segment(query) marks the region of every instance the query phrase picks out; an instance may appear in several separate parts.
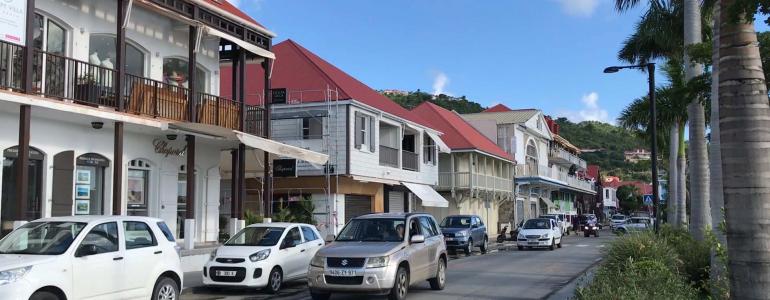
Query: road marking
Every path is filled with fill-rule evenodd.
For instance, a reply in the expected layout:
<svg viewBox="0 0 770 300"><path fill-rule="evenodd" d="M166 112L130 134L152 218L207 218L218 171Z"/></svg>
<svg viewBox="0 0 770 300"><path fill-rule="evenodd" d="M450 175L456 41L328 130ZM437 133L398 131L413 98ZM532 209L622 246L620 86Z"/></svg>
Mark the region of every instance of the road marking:
<svg viewBox="0 0 770 300"><path fill-rule="evenodd" d="M576 245L576 247L588 247L588 245L586 244L580 244Z"/></svg>
<svg viewBox="0 0 770 300"><path fill-rule="evenodd" d="M603 244L601 245L597 245L598 248L603 248L606 246Z"/></svg>
<svg viewBox="0 0 770 300"><path fill-rule="evenodd" d="M597 258L596 257L595 262L598 262L602 260L602 258Z"/></svg>

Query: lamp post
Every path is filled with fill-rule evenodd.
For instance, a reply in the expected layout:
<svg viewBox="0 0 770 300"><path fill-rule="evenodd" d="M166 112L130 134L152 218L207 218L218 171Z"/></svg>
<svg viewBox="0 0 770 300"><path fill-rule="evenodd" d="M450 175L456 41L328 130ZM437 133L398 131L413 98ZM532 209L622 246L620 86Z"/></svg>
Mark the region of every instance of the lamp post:
<svg viewBox="0 0 770 300"><path fill-rule="evenodd" d="M651 136L651 164L653 184L652 183L653 195L654 214L655 218L654 227L656 234L659 232L660 216L660 206L658 186L657 182L658 178L657 165L657 158L656 113L655 86L655 63L648 63L646 64L627 66L611 66L604 69L604 73L615 73L623 69L646 69L648 74L650 108L650 124L649 124Z"/></svg>

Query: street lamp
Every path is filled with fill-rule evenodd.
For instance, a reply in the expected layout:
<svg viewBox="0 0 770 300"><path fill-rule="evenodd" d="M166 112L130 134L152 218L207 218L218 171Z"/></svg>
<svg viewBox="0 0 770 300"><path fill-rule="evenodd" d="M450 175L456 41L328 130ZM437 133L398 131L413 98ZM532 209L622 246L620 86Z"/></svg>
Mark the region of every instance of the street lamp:
<svg viewBox="0 0 770 300"><path fill-rule="evenodd" d="M659 194L657 180L658 176L657 167L657 148L656 125L656 111L655 88L655 63L648 63L646 64L627 66L611 66L604 69L603 73L615 73L623 69L647 69L649 87L650 113L651 117L649 126L651 135L651 164L653 183L653 200L655 220L654 228L656 233L659 233L660 215L660 211Z"/></svg>

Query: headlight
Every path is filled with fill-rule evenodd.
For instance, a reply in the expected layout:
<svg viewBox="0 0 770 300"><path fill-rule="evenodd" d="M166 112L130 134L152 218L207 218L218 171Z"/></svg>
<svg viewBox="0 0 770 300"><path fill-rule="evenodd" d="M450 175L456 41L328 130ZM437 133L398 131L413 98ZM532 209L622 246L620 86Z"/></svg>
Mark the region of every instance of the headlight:
<svg viewBox="0 0 770 300"><path fill-rule="evenodd" d="M544 234L540 237L543 238L549 238L550 236L551 235L547 233L545 234Z"/></svg>
<svg viewBox="0 0 770 300"><path fill-rule="evenodd" d="M219 249L215 249L215 250L211 252L210 256L210 260L212 260L212 261L216 258L217 254L217 250Z"/></svg>
<svg viewBox="0 0 770 300"><path fill-rule="evenodd" d="M464 237L468 235L467 232L463 231L460 231L455 233L456 237Z"/></svg>
<svg viewBox="0 0 770 300"><path fill-rule="evenodd" d="M385 267L388 265L389 261L389 257L388 256L384 256L382 257L374 257L368 258L366 265L366 268L378 268Z"/></svg>
<svg viewBox="0 0 770 300"><path fill-rule="evenodd" d="M311 266L318 267L322 268L325 267L325 257L317 255L315 255L312 259L310 263Z"/></svg>
<svg viewBox="0 0 770 300"><path fill-rule="evenodd" d="M3 285L15 282L24 277L26 273L27 273L31 270L32 266L23 267L14 269L0 271L0 285Z"/></svg>
<svg viewBox="0 0 770 300"><path fill-rule="evenodd" d="M249 256L250 261L255 262L260 261L265 259L269 256L271 252L270 249L266 249L257 252Z"/></svg>
<svg viewBox="0 0 770 300"><path fill-rule="evenodd" d="M517 239L525 239L526 237L526 236L522 234L518 234Z"/></svg>

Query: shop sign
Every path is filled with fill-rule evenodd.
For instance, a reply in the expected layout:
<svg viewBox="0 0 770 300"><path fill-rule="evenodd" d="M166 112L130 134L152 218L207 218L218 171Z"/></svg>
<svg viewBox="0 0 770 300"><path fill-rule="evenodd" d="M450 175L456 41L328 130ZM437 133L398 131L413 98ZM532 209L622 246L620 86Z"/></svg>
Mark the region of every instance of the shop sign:
<svg viewBox="0 0 770 300"><path fill-rule="evenodd" d="M180 148L176 148L172 145L171 145L164 139L157 138L153 140L154 151L167 157L172 156L176 156L181 157L185 155L186 150L186 146Z"/></svg>
<svg viewBox="0 0 770 300"><path fill-rule="evenodd" d="M274 159L273 162L273 177L297 177L297 159Z"/></svg>
<svg viewBox="0 0 770 300"><path fill-rule="evenodd" d="M271 89L271 103L274 104L282 104L287 102L287 89L285 88L274 88L276 89Z"/></svg>
<svg viewBox="0 0 770 300"><path fill-rule="evenodd" d="M0 40L7 42L24 46L25 44L26 21L27 7L27 0L2 0L0 3Z"/></svg>
<svg viewBox="0 0 770 300"><path fill-rule="evenodd" d="M92 153L88 153L77 157L77 165L82 166L88 166L109 167L109 160L105 157L98 154Z"/></svg>

